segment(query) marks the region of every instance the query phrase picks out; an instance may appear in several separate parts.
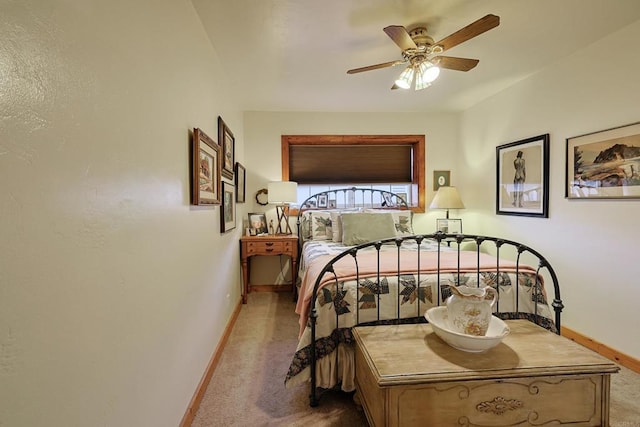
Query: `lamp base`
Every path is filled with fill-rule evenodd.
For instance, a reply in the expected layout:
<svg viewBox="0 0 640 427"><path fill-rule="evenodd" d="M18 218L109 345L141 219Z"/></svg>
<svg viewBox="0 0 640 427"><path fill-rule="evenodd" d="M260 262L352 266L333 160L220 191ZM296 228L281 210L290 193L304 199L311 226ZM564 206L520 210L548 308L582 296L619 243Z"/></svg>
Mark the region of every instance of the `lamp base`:
<svg viewBox="0 0 640 427"><path fill-rule="evenodd" d="M277 229L275 235L289 235L293 234L289 222L289 205L277 205L276 208L277 218L278 224ZM282 223L284 220L284 228Z"/></svg>

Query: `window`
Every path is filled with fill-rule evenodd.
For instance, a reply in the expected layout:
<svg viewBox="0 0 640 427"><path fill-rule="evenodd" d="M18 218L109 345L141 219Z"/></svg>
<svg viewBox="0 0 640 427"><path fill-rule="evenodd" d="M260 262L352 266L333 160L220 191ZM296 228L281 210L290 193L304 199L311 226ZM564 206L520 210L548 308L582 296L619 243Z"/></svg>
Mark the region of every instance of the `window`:
<svg viewBox="0 0 640 427"><path fill-rule="evenodd" d="M316 189L357 186L365 186L379 188L386 188L390 191L401 192L403 188L407 195L407 201L415 212L424 212L425 206L425 139L423 135L282 135L282 179L296 181L304 193L306 185Z"/></svg>

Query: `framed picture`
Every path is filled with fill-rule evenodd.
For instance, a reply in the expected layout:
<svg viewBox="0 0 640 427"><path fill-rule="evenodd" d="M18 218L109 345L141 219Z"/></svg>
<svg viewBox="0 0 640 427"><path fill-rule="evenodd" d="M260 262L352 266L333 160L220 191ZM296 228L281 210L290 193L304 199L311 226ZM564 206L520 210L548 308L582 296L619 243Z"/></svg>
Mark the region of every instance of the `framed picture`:
<svg viewBox="0 0 640 427"><path fill-rule="evenodd" d="M235 190L234 185L223 181L222 184L222 193L221 216L221 233L228 232L236 227L236 219Z"/></svg>
<svg viewBox="0 0 640 427"><path fill-rule="evenodd" d="M321 194L317 196L317 207L320 208L327 208L328 204L328 195L326 194Z"/></svg>
<svg viewBox="0 0 640 427"><path fill-rule="evenodd" d="M194 128L193 133L192 156L192 204L197 205L220 204L221 163L220 146L216 143L199 128Z"/></svg>
<svg viewBox="0 0 640 427"><path fill-rule="evenodd" d="M328 200L328 208L333 209L335 209L337 207L337 203L335 199L332 199Z"/></svg>
<svg viewBox="0 0 640 427"><path fill-rule="evenodd" d="M436 191L441 187L444 186L450 186L450 171L445 171L442 170L438 171L434 171L433 182L433 190Z"/></svg>
<svg viewBox="0 0 640 427"><path fill-rule="evenodd" d="M246 169L239 162L235 162L235 173L236 195L236 203L245 203L246 183Z"/></svg>
<svg viewBox="0 0 640 427"><path fill-rule="evenodd" d="M436 226L437 230L446 234L462 234L462 219L436 219Z"/></svg>
<svg viewBox="0 0 640 427"><path fill-rule="evenodd" d="M267 222L265 213L247 213L248 217L250 232L251 235L257 235L261 234L268 233Z"/></svg>
<svg viewBox="0 0 640 427"><path fill-rule="evenodd" d="M227 178L233 179L234 175L234 165L235 159L234 157L235 141L234 135L223 120L220 115L218 118L218 138L222 147L222 175Z"/></svg>
<svg viewBox="0 0 640 427"><path fill-rule="evenodd" d="M615 199L640 198L640 123L632 124L566 139L566 156L565 197L572 199Z"/></svg>
<svg viewBox="0 0 640 427"><path fill-rule="evenodd" d="M526 139L498 146L496 150L497 163L496 214L538 217L548 218L549 182L549 134L545 134Z"/></svg>

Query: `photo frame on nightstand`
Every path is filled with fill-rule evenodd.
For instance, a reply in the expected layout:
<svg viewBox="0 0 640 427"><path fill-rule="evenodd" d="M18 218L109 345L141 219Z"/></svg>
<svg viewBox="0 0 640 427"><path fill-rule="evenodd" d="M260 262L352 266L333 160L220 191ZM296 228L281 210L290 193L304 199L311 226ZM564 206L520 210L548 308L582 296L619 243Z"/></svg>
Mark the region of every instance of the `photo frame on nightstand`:
<svg viewBox="0 0 640 427"><path fill-rule="evenodd" d="M436 219L436 228L438 232L442 232L446 234L462 234L462 219Z"/></svg>

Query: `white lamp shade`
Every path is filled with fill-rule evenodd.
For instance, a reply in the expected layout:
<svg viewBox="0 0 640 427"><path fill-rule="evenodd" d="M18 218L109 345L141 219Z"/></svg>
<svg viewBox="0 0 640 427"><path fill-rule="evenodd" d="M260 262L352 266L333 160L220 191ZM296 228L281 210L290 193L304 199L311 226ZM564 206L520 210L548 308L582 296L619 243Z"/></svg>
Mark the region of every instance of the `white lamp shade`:
<svg viewBox="0 0 640 427"><path fill-rule="evenodd" d="M272 204L278 204L297 203L297 183L289 181L279 181L275 182L268 182L268 202Z"/></svg>
<svg viewBox="0 0 640 427"><path fill-rule="evenodd" d="M456 187L448 186L443 186L438 189L433 200L430 205L430 209L464 209L465 207L460 197Z"/></svg>
<svg viewBox="0 0 640 427"><path fill-rule="evenodd" d="M422 74L423 77L426 82L430 83L434 81L438 78L440 72L440 68L436 66L429 66Z"/></svg>
<svg viewBox="0 0 640 427"><path fill-rule="evenodd" d="M414 69L412 65L409 65L400 75L395 82L397 86L403 89L407 89L410 88L413 81L414 73Z"/></svg>

